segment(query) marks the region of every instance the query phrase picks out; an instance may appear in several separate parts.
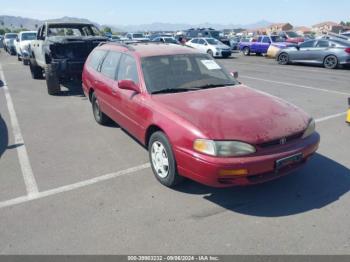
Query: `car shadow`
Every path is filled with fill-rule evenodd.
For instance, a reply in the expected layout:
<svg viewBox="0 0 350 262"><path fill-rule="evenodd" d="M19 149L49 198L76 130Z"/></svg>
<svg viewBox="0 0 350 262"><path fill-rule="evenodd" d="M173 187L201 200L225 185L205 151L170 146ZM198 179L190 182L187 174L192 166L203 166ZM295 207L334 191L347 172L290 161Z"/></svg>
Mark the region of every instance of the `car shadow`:
<svg viewBox="0 0 350 262"><path fill-rule="evenodd" d="M6 150L8 147L8 131L7 126L0 113L0 158L1 158L3 154Z"/></svg>
<svg viewBox="0 0 350 262"><path fill-rule="evenodd" d="M85 94L84 94L81 81L76 80L74 81L68 81L61 84L61 90L63 86L65 90L63 90L58 94L55 96L70 96L85 97Z"/></svg>
<svg viewBox="0 0 350 262"><path fill-rule="evenodd" d="M350 190L350 170L346 167L320 154L316 154L308 163L306 166L295 173L275 181L259 185L247 187L239 187L227 189L215 189L208 187L189 181L176 189L182 193L204 195L203 198L221 207L205 213L195 215L196 218L211 216L222 212L231 211L247 215L261 217L281 217L293 215L306 212L324 207L336 201Z"/></svg>

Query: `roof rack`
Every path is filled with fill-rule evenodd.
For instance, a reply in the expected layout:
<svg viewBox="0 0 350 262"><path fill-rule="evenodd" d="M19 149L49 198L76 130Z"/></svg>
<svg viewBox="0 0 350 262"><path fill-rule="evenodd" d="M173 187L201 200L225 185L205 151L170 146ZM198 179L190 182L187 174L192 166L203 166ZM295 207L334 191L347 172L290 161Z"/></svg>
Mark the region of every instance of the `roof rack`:
<svg viewBox="0 0 350 262"><path fill-rule="evenodd" d="M110 44L118 46L127 48L130 51L134 51L135 49L131 46L129 45L134 44L135 44L135 41L134 41L116 42L109 41L107 42L102 42L97 46L102 46L106 44ZM137 43L139 43L138 41Z"/></svg>

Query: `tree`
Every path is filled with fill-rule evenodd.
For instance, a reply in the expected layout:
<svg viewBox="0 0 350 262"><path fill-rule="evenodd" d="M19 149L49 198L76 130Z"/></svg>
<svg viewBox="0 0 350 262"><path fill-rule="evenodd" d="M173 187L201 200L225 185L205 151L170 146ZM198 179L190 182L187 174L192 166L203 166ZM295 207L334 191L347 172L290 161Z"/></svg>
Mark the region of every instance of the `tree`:
<svg viewBox="0 0 350 262"><path fill-rule="evenodd" d="M0 23L2 27L3 27L5 23L3 22L5 21L1 20Z"/></svg>
<svg viewBox="0 0 350 262"><path fill-rule="evenodd" d="M0 35L4 35L6 32L4 29L0 29Z"/></svg>
<svg viewBox="0 0 350 262"><path fill-rule="evenodd" d="M106 33L112 34L112 29L109 27L104 27L103 31Z"/></svg>

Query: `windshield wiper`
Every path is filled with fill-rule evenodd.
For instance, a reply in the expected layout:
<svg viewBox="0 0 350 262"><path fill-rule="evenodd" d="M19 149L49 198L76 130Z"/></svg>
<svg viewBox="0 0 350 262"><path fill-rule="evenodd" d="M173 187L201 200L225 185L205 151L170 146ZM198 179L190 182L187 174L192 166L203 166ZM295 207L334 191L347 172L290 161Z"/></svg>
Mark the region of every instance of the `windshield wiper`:
<svg viewBox="0 0 350 262"><path fill-rule="evenodd" d="M198 87L198 89L207 89L221 87L232 86L235 84L233 83L231 84L208 84Z"/></svg>
<svg viewBox="0 0 350 262"><path fill-rule="evenodd" d="M160 94L171 93L186 92L195 90L199 90L201 88L169 88L167 89L160 90L156 91L154 91L150 94Z"/></svg>

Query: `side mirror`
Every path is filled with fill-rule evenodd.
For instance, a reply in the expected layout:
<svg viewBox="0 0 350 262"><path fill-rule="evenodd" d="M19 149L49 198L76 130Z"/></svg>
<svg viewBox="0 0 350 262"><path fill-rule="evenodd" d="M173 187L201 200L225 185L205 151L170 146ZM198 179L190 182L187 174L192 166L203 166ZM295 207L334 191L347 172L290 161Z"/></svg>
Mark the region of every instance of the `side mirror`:
<svg viewBox="0 0 350 262"><path fill-rule="evenodd" d="M237 71L232 71L234 72L230 72L230 75L236 79L238 79L238 77L239 75Z"/></svg>
<svg viewBox="0 0 350 262"><path fill-rule="evenodd" d="M130 80L121 80L118 82L118 86L120 89L133 91L137 93L140 93L140 89L139 87L134 81Z"/></svg>

